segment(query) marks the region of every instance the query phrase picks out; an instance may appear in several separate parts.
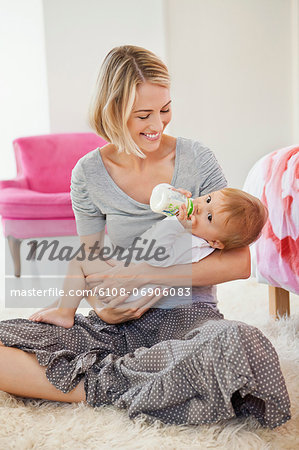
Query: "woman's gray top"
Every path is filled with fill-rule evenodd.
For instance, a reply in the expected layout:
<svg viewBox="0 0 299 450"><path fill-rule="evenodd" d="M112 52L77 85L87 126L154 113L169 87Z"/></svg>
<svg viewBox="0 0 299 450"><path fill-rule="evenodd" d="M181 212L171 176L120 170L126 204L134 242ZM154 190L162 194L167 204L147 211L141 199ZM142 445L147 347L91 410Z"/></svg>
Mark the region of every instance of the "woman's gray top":
<svg viewBox="0 0 299 450"><path fill-rule="evenodd" d="M96 233L104 229L105 225L112 245L127 248L132 244L135 238L140 236L156 222L166 217L153 212L148 204L141 203L131 198L122 190L118 186L109 174L104 165L99 148L90 152L79 160L72 172L71 193L72 204L76 220L78 235L87 235ZM191 191L193 198L224 188L227 184L225 177L212 151L199 142L179 137L176 142L176 155L173 176L170 184L177 188L183 188ZM199 301L211 304L217 304L215 288L209 286L205 287L192 287L192 301ZM183 303L183 297L172 299L177 302Z"/></svg>

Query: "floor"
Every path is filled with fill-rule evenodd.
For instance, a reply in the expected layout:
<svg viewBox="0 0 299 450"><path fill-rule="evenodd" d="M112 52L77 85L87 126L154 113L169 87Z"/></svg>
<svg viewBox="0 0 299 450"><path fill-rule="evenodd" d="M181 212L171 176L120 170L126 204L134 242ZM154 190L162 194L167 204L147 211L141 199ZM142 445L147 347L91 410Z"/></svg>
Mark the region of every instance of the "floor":
<svg viewBox="0 0 299 450"><path fill-rule="evenodd" d="M269 318L268 311L267 286L258 283L253 279L225 283L218 286L219 308L227 319L240 320L259 327L266 335L275 347L280 359L282 370L285 377L292 404L292 420L280 428L273 430L263 429L252 419L243 420L235 419L218 424L200 427L166 426L159 423L149 427L141 418L133 422L128 419L125 412L111 407L93 409L83 404L74 405L37 401L24 401L4 393L0 393L0 449L41 449L63 448L98 449L201 449L214 448L235 450L244 449L274 449L293 450L299 447L299 387L298 383L299 363L299 297L291 294L291 319L274 321ZM0 268L1 272L0 287L0 318L27 317L35 309L49 302L49 298L37 297L20 297L7 300L8 289L12 288L23 290L33 286L43 289L54 283L59 289L66 267L65 263L56 262L53 269L45 277L44 267L36 261L23 263L23 276L19 279L13 278L10 256L5 249L4 239L0 239ZM26 256L26 241L22 249L22 257ZM6 290L4 286L4 273L7 273ZM7 258L5 270L5 252ZM83 314L88 309L82 309Z"/></svg>

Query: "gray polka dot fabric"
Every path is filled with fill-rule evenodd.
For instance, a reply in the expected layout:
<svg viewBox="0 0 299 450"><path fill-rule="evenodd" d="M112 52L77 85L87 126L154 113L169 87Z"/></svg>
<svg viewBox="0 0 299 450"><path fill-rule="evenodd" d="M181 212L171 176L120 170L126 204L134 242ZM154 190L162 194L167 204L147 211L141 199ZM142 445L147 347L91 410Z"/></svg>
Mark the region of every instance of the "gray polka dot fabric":
<svg viewBox="0 0 299 450"><path fill-rule="evenodd" d="M69 329L42 323L35 323L25 319L14 319L0 322L0 340L7 346L15 347L31 353L35 353L40 364L47 367L46 374L50 382L63 392L70 392L83 378L88 403L92 406L111 405L127 409L130 419L144 413L150 421L157 419L169 424L207 424L238 416L254 415L263 426L274 428L290 419L290 402L276 352L269 340L256 328L240 322L225 320L219 312L202 303L195 304L170 310L160 309L151 309L138 320L116 325L105 324L92 310L87 317L77 313L74 326Z"/></svg>

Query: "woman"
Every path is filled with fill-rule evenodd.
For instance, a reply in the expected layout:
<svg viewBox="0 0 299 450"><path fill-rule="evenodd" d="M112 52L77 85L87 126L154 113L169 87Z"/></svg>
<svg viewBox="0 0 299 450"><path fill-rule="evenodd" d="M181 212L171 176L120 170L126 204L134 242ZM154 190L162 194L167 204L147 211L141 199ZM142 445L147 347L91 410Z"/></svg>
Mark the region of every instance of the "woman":
<svg viewBox="0 0 299 450"><path fill-rule="evenodd" d="M127 267L117 266L111 269L109 277L104 279L99 275L89 283L100 286L110 302L100 318L92 311L87 318L77 314L74 327L68 329L21 319L5 321L0 324L0 389L16 395L59 401L74 402L85 401L94 406L109 404L128 409L130 417L143 413L168 423L193 424L210 423L237 415L254 414L262 424L273 427L289 419L289 400L275 351L267 339L256 329L241 323L226 321L216 308L215 289L210 285L239 278L247 278L250 273L250 260L248 247L222 253L216 252L196 264L160 269L143 263ZM212 152L197 142L165 135L164 131L171 118L171 103L167 68L153 53L139 47L123 46L112 50L104 60L92 114L92 123L97 132L110 143L80 159L73 172L71 192L78 232L86 246L92 247L98 240L100 249L103 243L105 223L112 243L116 246L127 247L157 220L164 218L150 211L149 200L153 187L163 181L186 189L196 196L223 188L227 183ZM177 307L170 309L149 308L162 296L145 297L129 307L121 304L124 300L120 288L126 292L150 282L163 285L186 286L192 273L192 303L187 297L174 296ZM108 297L112 287L116 288L114 297Z"/></svg>

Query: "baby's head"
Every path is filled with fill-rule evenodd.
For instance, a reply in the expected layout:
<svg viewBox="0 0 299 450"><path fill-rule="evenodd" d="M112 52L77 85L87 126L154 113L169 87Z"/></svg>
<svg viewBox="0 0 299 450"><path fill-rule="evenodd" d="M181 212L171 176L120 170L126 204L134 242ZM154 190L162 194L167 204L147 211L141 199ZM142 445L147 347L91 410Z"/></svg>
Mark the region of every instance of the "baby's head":
<svg viewBox="0 0 299 450"><path fill-rule="evenodd" d="M220 249L229 249L242 247L250 244L258 238L267 219L268 213L266 208L259 199L239 189L227 188L194 199L194 210L190 219L192 222L192 234L202 238L209 242L212 247Z"/></svg>

